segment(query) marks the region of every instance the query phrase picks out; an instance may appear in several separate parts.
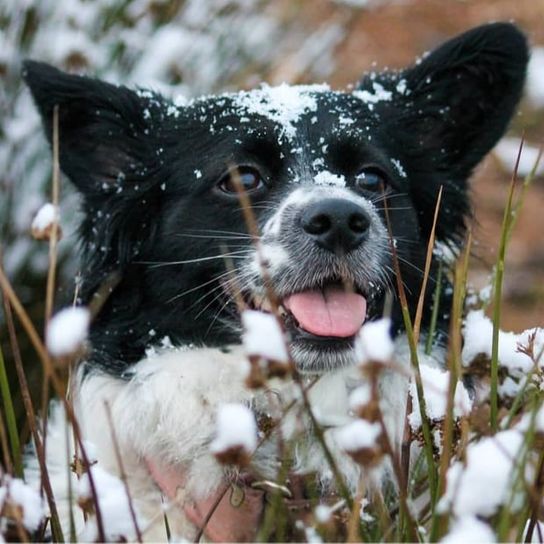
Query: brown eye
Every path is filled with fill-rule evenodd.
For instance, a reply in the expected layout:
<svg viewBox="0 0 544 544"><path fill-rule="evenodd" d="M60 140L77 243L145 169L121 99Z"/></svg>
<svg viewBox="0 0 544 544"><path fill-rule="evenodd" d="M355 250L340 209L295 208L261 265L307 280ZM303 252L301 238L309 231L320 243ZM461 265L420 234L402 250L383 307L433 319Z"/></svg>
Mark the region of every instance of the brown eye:
<svg viewBox="0 0 544 544"><path fill-rule="evenodd" d="M355 181L356 187L362 190L376 192L383 191L387 184L385 175L379 171L371 168L367 168L362 170L356 177Z"/></svg>
<svg viewBox="0 0 544 544"><path fill-rule="evenodd" d="M248 193L261 189L266 185L259 171L252 167L240 167L230 171L219 181L218 186L221 191L231 194L235 194L238 192L237 185L241 186L244 191Z"/></svg>

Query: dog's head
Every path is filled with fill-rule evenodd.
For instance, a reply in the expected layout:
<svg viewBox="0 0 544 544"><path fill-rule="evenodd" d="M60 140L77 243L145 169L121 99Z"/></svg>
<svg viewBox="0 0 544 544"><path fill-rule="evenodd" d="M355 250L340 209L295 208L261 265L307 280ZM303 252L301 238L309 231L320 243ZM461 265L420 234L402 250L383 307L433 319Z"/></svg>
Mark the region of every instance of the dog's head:
<svg viewBox="0 0 544 544"><path fill-rule="evenodd" d="M291 354L301 370L317 372L354 362L353 341L363 323L382 315L386 298L396 298L395 251L410 305L419 297L426 251L439 189L443 191L435 239L455 249L463 236L469 205L466 182L474 167L503 134L521 96L528 57L526 39L513 25L499 23L478 27L450 41L405 71L368 74L352 92L335 92L326 86L274 87L198 99L179 106L149 91L134 91L84 77L68 75L46 65L28 61L24 73L43 118L47 134L51 137L54 106L58 106L61 167L83 195L83 300L88 300L111 271L120 271L122 279L95 322L91 338L96 355L93 360L111 372L121 370L142 356L146 345L167 335L175 343L226 345L240 340L239 304L266 310L273 293L289 333ZM396 328L401 325L395 302L391 310ZM251 212L241 205L241 188ZM253 226L259 231L258 243L251 237ZM448 308L445 302L440 309L446 322ZM435 287L430 281L428 298Z"/></svg>

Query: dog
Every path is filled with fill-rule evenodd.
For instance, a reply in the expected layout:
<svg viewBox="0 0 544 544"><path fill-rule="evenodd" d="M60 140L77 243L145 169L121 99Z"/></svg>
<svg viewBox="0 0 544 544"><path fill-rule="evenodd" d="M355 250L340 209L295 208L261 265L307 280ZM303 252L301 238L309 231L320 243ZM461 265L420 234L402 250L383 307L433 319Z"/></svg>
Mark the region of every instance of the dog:
<svg viewBox="0 0 544 544"><path fill-rule="evenodd" d="M495 23L477 27L448 41L404 70L369 73L350 91L335 91L324 85L268 87L194 99L180 106L151 91L129 88L63 72L40 62L26 61L23 73L51 141L54 108L58 106L60 167L80 193L83 216L80 230L82 283L79 304L87 305L113 274L118 279L91 326L88 351L72 379L73 404L84 439L95 444L98 464L115 475L121 472L109 429L113 425L135 507L146 521L144 539L165 540L164 500L178 504L167 511L170 532L186 539L203 535L210 540L252 540L263 512L263 489L243 483L250 473L279 488L278 429L265 434L243 473L220 463L209 449L215 434L217 409L228 402L250 406L258 420L301 398L300 386L305 387L316 421L302 410L292 410L279 423L283 440L292 442L292 474L311 474L322 498L340 492L323 444L312 431L318 420L345 485L354 492L363 469L335 441L335 430L354 418L348 402L349 393L365 381L358 367L358 339L364 327L387 316L387 331L394 340L395 358L405 366L406 374L386 369L379 377L379 402L390 441L398 449L404 428L409 368L401 290L411 317L415 316L439 191L442 195L435 226L435 242L445 250L433 252L424 298L421 334L432 334L434 351L427 364L443 365L453 289L444 273L439 298L433 302L438 268L451 266L447 255L460 249L471 212L468 181L474 169L504 133L521 97L529 54L525 36L511 23ZM264 387L248 387L247 349L244 345L243 309L277 316L295 379L266 376ZM226 482L235 482L245 501L238 510L217 494ZM65 458L65 446L50 438L47 452L52 466ZM64 421L52 414L49 431L62 442ZM214 502L220 522L204 518ZM437 323L430 329L432 304L439 305ZM59 485L66 486L66 463L59 470ZM66 522L66 507L61 505L61 518Z"/></svg>

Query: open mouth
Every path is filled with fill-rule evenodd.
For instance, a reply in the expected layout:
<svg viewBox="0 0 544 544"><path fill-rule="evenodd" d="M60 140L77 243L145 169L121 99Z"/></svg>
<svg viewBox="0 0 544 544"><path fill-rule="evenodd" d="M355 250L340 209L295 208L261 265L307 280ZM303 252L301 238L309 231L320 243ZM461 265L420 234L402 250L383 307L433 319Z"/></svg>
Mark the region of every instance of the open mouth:
<svg viewBox="0 0 544 544"><path fill-rule="evenodd" d="M366 288L344 278L332 277L290 292L277 293L277 314L282 319L288 342L289 352L299 372L310 374L319 374L356 364L356 339L364 323L382 314L386 291L371 283ZM272 305L266 295L262 293L261 288L256 292L251 290L233 292L233 283L225 281L224 288L226 293L232 301L242 298L246 308L269 313L273 312Z"/></svg>
<svg viewBox="0 0 544 544"><path fill-rule="evenodd" d="M353 278L332 276L318 279L314 283L310 281L304 285L291 290L283 284L282 289L274 293L276 313L282 320L288 343L289 353L298 370L303 373L322 373L357 364L356 341L362 326L368 321L382 315L386 298L386 291L373 282L355 283ZM226 294L232 302L239 301L230 308L239 308L242 301L245 308L273 314L274 309L262 286L242 291L235 290L236 282L225 281L223 285Z"/></svg>
<svg viewBox="0 0 544 544"><path fill-rule="evenodd" d="M368 307L367 298L361 290L337 280L331 280L320 286L288 294L279 300L279 313L292 342L300 341L311 342L322 346L327 345L330 349L333 345L346 347L351 346L354 338L366 320ZM271 311L270 303L266 297L249 297L245 299L251 308L267 312Z"/></svg>

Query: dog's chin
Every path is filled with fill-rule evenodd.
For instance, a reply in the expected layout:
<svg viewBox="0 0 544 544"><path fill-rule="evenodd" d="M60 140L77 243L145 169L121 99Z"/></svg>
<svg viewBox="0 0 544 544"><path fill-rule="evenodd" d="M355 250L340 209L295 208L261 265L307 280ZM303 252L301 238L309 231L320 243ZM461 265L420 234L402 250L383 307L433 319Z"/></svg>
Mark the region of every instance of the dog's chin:
<svg viewBox="0 0 544 544"><path fill-rule="evenodd" d="M319 375L357 364L355 348L354 345L355 341L355 337L347 338L340 338L318 337L307 333L291 335L291 340L289 343L289 350L293 361L298 371L303 374L312 375Z"/></svg>

